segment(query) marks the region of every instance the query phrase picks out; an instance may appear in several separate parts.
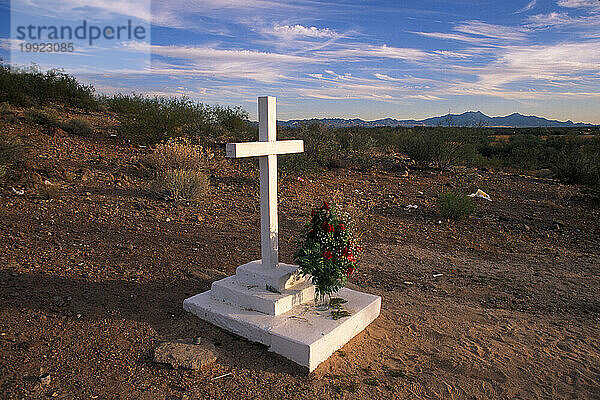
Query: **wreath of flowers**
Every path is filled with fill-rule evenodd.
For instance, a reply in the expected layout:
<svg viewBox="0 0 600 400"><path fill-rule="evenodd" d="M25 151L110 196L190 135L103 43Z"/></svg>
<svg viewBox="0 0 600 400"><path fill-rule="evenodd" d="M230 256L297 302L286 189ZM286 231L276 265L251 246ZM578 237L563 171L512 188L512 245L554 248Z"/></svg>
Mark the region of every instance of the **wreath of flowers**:
<svg viewBox="0 0 600 400"><path fill-rule="evenodd" d="M299 270L302 275L310 275L312 282L316 288L316 294L322 297L330 295L345 286L351 274L355 273L357 266L357 255L360 248L353 239L353 234L350 223L346 220L332 207L325 200L320 208L312 210L310 222L305 226L302 237L299 243L299 248L294 256L295 261L299 266Z"/></svg>

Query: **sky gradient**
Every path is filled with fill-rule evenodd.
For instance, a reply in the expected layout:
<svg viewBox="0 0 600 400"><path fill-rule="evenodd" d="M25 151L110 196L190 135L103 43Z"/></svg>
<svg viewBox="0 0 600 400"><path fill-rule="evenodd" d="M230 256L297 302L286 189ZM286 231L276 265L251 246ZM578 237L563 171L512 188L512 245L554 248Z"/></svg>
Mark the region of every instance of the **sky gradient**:
<svg viewBox="0 0 600 400"><path fill-rule="evenodd" d="M209 104L240 105L256 118L256 96L265 95L278 96L278 119L334 117L372 119L384 118L415 119L476 109L494 117L517 112L555 119L600 123L600 0L535 0L497 1L475 0L441 1L288 1L253 0L155 1L140 0L50 1L26 0L9 2L0 0L0 57L10 59L9 48L18 44L7 27L11 11L22 19L43 19L57 24L85 20L98 22L133 19L151 25L150 42L99 43L95 48L86 48L69 55L56 55L35 61L43 68L61 67L105 93L132 92L162 95L184 95ZM110 57L98 53L102 46L112 52Z"/></svg>

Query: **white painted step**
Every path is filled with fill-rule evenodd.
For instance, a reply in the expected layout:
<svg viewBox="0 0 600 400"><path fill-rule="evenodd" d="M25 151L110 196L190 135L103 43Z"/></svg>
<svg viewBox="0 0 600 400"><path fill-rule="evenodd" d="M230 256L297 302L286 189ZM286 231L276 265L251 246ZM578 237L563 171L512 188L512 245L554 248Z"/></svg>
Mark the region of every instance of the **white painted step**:
<svg viewBox="0 0 600 400"><path fill-rule="evenodd" d="M253 285L242 285L238 284L235 275L212 283L210 292L213 299L236 305L240 307L271 315L278 315L291 310L294 306L314 300L315 289L313 285L306 280L290 289L282 289L278 294Z"/></svg>
<svg viewBox="0 0 600 400"><path fill-rule="evenodd" d="M290 310L277 316L255 311L214 299L209 291L186 299L183 304L184 309L211 323L250 340L269 346L269 350L281 355L312 371L332 354L365 328L380 315L381 297L344 288L335 295L346 300L345 309L351 312L351 316L335 320L331 316L330 311L320 312L314 309L310 303L295 306Z"/></svg>

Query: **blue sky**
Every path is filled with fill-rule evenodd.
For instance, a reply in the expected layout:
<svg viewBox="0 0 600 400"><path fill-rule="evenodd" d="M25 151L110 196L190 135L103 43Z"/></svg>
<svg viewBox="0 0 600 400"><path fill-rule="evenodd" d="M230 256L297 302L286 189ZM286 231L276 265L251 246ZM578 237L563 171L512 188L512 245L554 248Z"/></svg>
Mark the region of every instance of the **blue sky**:
<svg viewBox="0 0 600 400"><path fill-rule="evenodd" d="M151 26L149 41L106 43L80 49L71 55L60 54L36 60L43 68L61 67L106 93L133 92L161 95L184 95L210 104L241 105L255 119L257 95L278 96L278 119L333 117L373 119L386 117L417 118L475 110L494 116L518 112L556 119L600 123L600 0L531 0L497 1L475 0L441 1L363 1L179 0L150 2L146 0L45 1L31 0L14 1L0 0L0 35L5 38L11 36L7 26L10 10L22 20L69 21L74 24L83 19L98 23L130 19ZM8 49L19 42L13 38L1 41L0 57L9 58Z"/></svg>

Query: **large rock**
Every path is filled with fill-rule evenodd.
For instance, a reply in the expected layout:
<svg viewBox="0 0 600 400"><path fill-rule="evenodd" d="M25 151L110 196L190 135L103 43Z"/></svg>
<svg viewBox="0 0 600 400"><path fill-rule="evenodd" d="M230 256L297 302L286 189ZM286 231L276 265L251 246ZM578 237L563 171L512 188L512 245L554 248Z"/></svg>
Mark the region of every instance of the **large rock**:
<svg viewBox="0 0 600 400"><path fill-rule="evenodd" d="M205 340L198 341L198 340L183 339L181 340L169 341L161 343L155 350L154 355L154 362L168 364L175 368L181 368L197 370L204 366L214 362L217 358L217 354L215 346Z"/></svg>

